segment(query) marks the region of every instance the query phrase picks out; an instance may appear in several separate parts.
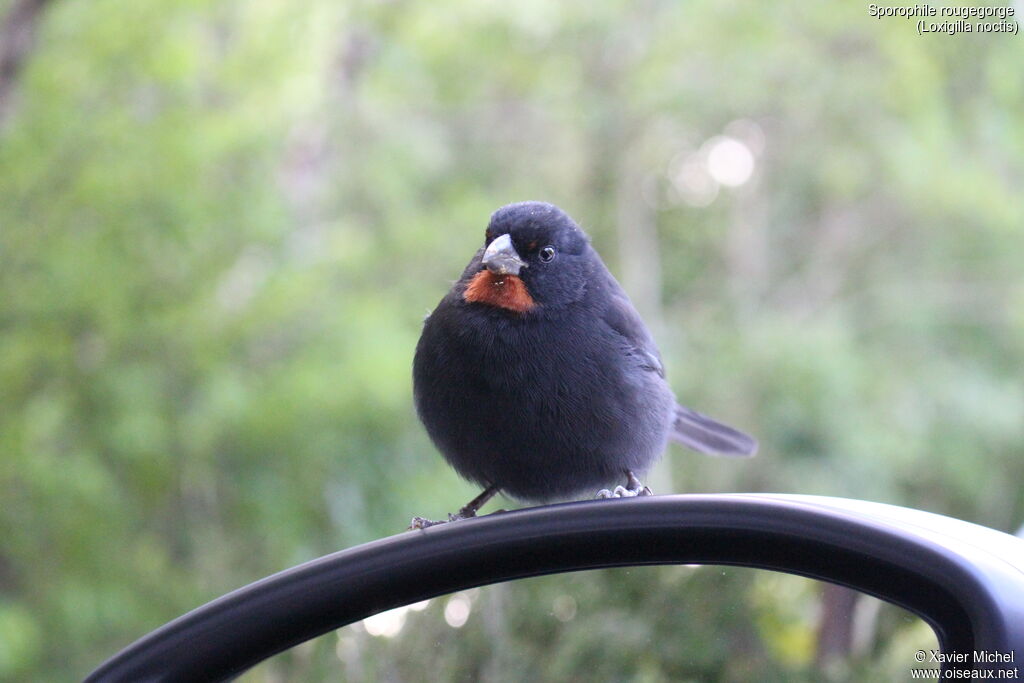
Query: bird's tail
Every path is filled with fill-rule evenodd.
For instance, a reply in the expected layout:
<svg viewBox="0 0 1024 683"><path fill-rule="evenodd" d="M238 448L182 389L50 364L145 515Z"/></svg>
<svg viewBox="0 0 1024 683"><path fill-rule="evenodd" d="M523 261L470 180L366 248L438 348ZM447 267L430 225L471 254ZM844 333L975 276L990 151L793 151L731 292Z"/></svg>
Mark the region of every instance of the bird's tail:
<svg viewBox="0 0 1024 683"><path fill-rule="evenodd" d="M675 422L670 438L696 451L707 454L745 457L757 454L758 442L753 438L741 432L700 413L678 404L675 409Z"/></svg>

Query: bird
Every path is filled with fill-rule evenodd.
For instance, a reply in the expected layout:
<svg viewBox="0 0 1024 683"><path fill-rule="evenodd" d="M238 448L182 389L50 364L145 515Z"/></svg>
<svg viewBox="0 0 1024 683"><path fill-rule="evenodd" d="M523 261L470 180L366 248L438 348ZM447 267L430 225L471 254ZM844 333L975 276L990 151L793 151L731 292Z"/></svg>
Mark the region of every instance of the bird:
<svg viewBox="0 0 1024 683"><path fill-rule="evenodd" d="M483 487L483 492L443 522L414 516L410 529L472 517L496 493L530 504L569 499L597 490L597 497L625 497L652 494L639 480L673 440L701 453L734 456L755 455L759 444L751 436L677 403L653 337L622 287L609 271L582 228L565 211L547 202L529 201L504 205L491 215L482 244L448 293L425 319L413 360L413 395L417 413L435 447L461 477ZM607 487L617 481L625 481L610 491Z"/></svg>

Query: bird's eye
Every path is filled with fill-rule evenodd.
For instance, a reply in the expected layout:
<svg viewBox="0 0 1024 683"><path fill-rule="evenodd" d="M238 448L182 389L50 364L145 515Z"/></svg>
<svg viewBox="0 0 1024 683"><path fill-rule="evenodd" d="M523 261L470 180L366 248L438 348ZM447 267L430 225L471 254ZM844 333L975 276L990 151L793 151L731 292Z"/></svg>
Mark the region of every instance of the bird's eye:
<svg viewBox="0 0 1024 683"><path fill-rule="evenodd" d="M485 243L490 243L493 239L493 235L492 230L488 229L486 230L485 231Z"/></svg>
<svg viewBox="0 0 1024 683"><path fill-rule="evenodd" d="M547 263L552 261L556 255L556 251L554 247L549 245L541 249L539 253L539 257L542 262Z"/></svg>

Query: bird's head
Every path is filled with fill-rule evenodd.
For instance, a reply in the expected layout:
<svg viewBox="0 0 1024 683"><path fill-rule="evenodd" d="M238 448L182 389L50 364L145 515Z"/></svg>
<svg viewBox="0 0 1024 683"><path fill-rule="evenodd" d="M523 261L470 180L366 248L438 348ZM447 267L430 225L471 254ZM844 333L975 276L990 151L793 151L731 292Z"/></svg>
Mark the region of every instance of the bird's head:
<svg viewBox="0 0 1024 683"><path fill-rule="evenodd" d="M566 213L552 204L531 201L507 205L494 212L485 233L485 244L470 264L470 278L462 297L468 302L495 306L523 314L539 305L554 307L570 304L581 299L586 287L589 244L588 236Z"/></svg>

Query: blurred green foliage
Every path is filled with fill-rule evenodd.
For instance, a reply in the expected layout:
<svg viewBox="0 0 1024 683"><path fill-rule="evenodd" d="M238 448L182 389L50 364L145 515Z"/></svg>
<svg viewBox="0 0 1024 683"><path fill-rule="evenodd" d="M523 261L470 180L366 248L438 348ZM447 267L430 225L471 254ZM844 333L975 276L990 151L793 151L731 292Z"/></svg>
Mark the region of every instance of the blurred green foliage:
<svg viewBox="0 0 1024 683"><path fill-rule="evenodd" d="M498 2L101 0L63 1L47 7L0 137L0 679L44 680L77 678L136 637L226 590L327 552L400 531L412 514L441 515L477 493L449 470L426 440L411 407L410 361L421 321L480 243L489 212L507 202L533 198L554 201L579 220L655 329L680 400L741 426L762 439L762 455L750 462L704 459L673 449L658 480L677 491L781 491L838 495L911 505L1011 531L1024 520L1024 386L1024 200L1024 43L1007 35L918 36L909 21L871 19L860 4L619 1L600 3ZM593 614L592 646L622 666L651 629L698 627L747 639L787 674L812 676L813 617L760 631L795 608L813 615L818 593L805 589L773 607L758 602L760 581L740 572L726 591L679 580L666 568L653 590L629 573L581 576L580 614ZM329 636L267 664L267 677L361 676ZM693 634L697 668L595 669L608 677L734 679L727 644ZM735 188L707 179L707 149L723 133L741 142L754 161L753 176ZM549 634L508 621L467 649L452 670L480 677L492 638L515 632L517 652L537 652ZM664 612L669 591L684 597L726 596L701 624ZM592 658L563 642L538 673L571 675ZM552 603L542 588L510 586L525 616ZM606 589L629 596L605 622L595 610ZM434 629L411 651L457 633ZM892 671L906 671L909 649L895 657Z"/></svg>

